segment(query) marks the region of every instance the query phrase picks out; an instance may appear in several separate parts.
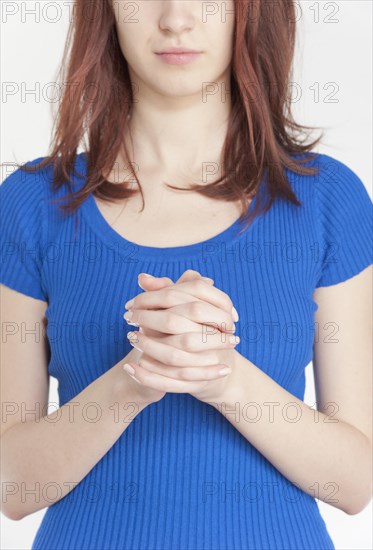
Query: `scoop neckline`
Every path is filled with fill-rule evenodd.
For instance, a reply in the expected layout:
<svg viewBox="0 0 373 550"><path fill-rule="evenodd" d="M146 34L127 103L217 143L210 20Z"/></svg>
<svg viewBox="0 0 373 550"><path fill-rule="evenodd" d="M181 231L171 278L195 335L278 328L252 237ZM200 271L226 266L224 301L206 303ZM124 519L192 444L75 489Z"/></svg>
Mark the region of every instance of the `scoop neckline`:
<svg viewBox="0 0 373 550"><path fill-rule="evenodd" d="M258 216L252 221L251 225L238 235L239 230L244 226L239 216L229 227L212 237L199 242L186 245L167 247L157 247L139 244L129 240L118 233L109 223L100 211L92 193L90 193L87 198L82 204L81 207L84 218L96 235L108 244L128 253L134 252L135 256L139 258L157 260L178 259L181 257L186 257L190 258L200 256L204 253L207 255L217 251L214 245L221 244L232 245L242 239L251 230L258 220ZM86 172L86 153L84 152L77 155L77 163L81 165L81 173L85 182ZM248 207L248 212L251 213L255 206L257 194L254 196Z"/></svg>

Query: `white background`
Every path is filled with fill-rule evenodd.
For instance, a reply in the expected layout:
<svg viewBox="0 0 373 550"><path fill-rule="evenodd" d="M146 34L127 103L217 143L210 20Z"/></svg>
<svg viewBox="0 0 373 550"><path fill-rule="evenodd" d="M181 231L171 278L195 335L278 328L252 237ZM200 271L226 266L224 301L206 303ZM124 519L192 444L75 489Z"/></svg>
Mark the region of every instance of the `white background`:
<svg viewBox="0 0 373 550"><path fill-rule="evenodd" d="M372 145L371 126L372 114L371 33L372 1L347 0L332 2L303 0L297 3L301 9L301 16L298 22L298 41L295 63L294 81L301 94L294 103L294 117L300 123L319 126L325 129L325 139L317 150L341 160L358 173L372 197ZM2 92L1 162L24 162L47 154L52 128L52 107L56 113L57 104L52 104L55 90L47 85L55 81L66 37L72 1L2 1L1 10L2 40L1 70ZM351 516L319 500L319 506L337 550L360 550L373 548L371 529L372 503L359 515ZM1 545L3 549L29 549L44 513L45 509L18 521L10 521L2 514ZM315 402L312 367L310 363L306 369L307 383L305 402L312 406ZM52 378L50 401L58 402L56 380ZM5 16L9 9L16 11L14 15ZM57 5L61 15L53 22L58 14ZM2 181L7 174L3 170ZM43 11L48 3L48 12Z"/></svg>

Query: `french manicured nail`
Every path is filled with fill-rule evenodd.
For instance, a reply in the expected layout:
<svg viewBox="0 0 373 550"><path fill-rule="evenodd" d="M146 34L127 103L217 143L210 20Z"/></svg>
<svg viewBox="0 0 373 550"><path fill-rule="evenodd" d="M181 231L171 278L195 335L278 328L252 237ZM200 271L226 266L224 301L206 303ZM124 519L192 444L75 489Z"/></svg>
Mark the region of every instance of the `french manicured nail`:
<svg viewBox="0 0 373 550"><path fill-rule="evenodd" d="M137 336L137 332L132 331L127 333L127 337L133 347L139 351L143 351L137 346L139 345L139 341Z"/></svg>
<svg viewBox="0 0 373 550"><path fill-rule="evenodd" d="M131 319L133 315L133 311L127 311L123 316L125 320L126 320L129 325L138 327L139 325L138 323L134 321L130 322L130 318Z"/></svg>
<svg viewBox="0 0 373 550"><path fill-rule="evenodd" d="M123 369L129 374L133 376L135 374L135 370L133 368L130 364L126 363L125 365L124 363Z"/></svg>
<svg viewBox="0 0 373 550"><path fill-rule="evenodd" d="M232 344L238 344L240 341L240 337L235 335L229 335L229 342Z"/></svg>
<svg viewBox="0 0 373 550"><path fill-rule="evenodd" d="M234 321L238 322L237 321L239 320L239 316L237 311L234 306L233 308L232 306L232 314Z"/></svg>
<svg viewBox="0 0 373 550"><path fill-rule="evenodd" d="M133 311L126 311L126 312L123 316L125 320L126 320L128 324L133 326L134 327L138 327L139 325L136 321L132 321L132 323L130 322L133 316Z"/></svg>
<svg viewBox="0 0 373 550"><path fill-rule="evenodd" d="M129 300L125 305L125 308L128 309L129 309L133 306L134 300L135 299L133 299Z"/></svg>
<svg viewBox="0 0 373 550"><path fill-rule="evenodd" d="M219 371L219 375L223 376L224 375L230 374L232 372L232 368L228 367L225 367Z"/></svg>

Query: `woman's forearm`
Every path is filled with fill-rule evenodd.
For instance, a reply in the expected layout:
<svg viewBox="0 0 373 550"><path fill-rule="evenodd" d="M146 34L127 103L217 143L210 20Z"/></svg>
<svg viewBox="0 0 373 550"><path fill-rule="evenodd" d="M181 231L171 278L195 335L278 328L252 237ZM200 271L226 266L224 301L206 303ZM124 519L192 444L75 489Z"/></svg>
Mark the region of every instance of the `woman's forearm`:
<svg viewBox="0 0 373 550"><path fill-rule="evenodd" d="M2 491L2 512L11 519L21 519L31 513L55 503L71 491L89 472L106 453L126 429L134 418L149 404L136 390L137 384L123 372L122 366L126 360L133 360L137 350L132 351L118 363L89 385L71 400L55 411L36 421L19 422L4 432L1 439ZM53 484L53 495L59 493L54 500L50 498L52 491L46 491L49 484Z"/></svg>
<svg viewBox="0 0 373 550"><path fill-rule="evenodd" d="M371 500L371 462L372 458L371 443L365 435L353 426L334 417L333 412L337 406L331 406L327 415L312 408L286 390L264 372L235 350L235 364L224 391L216 399L207 401L213 406L288 479L307 493L350 514L359 513Z"/></svg>

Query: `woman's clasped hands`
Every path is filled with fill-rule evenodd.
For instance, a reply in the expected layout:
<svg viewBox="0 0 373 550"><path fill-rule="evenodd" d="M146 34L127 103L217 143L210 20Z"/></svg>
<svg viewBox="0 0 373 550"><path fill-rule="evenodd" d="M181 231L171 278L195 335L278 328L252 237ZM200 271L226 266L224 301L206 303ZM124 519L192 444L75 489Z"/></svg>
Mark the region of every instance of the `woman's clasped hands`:
<svg viewBox="0 0 373 550"><path fill-rule="evenodd" d="M123 315L128 324L139 327L139 331L132 331L128 333L130 344L138 350L137 361L128 363L123 368L137 383L161 392L188 393L204 402L210 402L222 396L230 374L234 368L236 357L235 347L240 341L239 337L234 335L235 327L234 321L238 321L238 315L228 295L214 286L212 279L201 276L197 271L187 269L175 284L171 279L164 277L160 278L139 274L139 284L144 291L126 303L127 312Z"/></svg>

